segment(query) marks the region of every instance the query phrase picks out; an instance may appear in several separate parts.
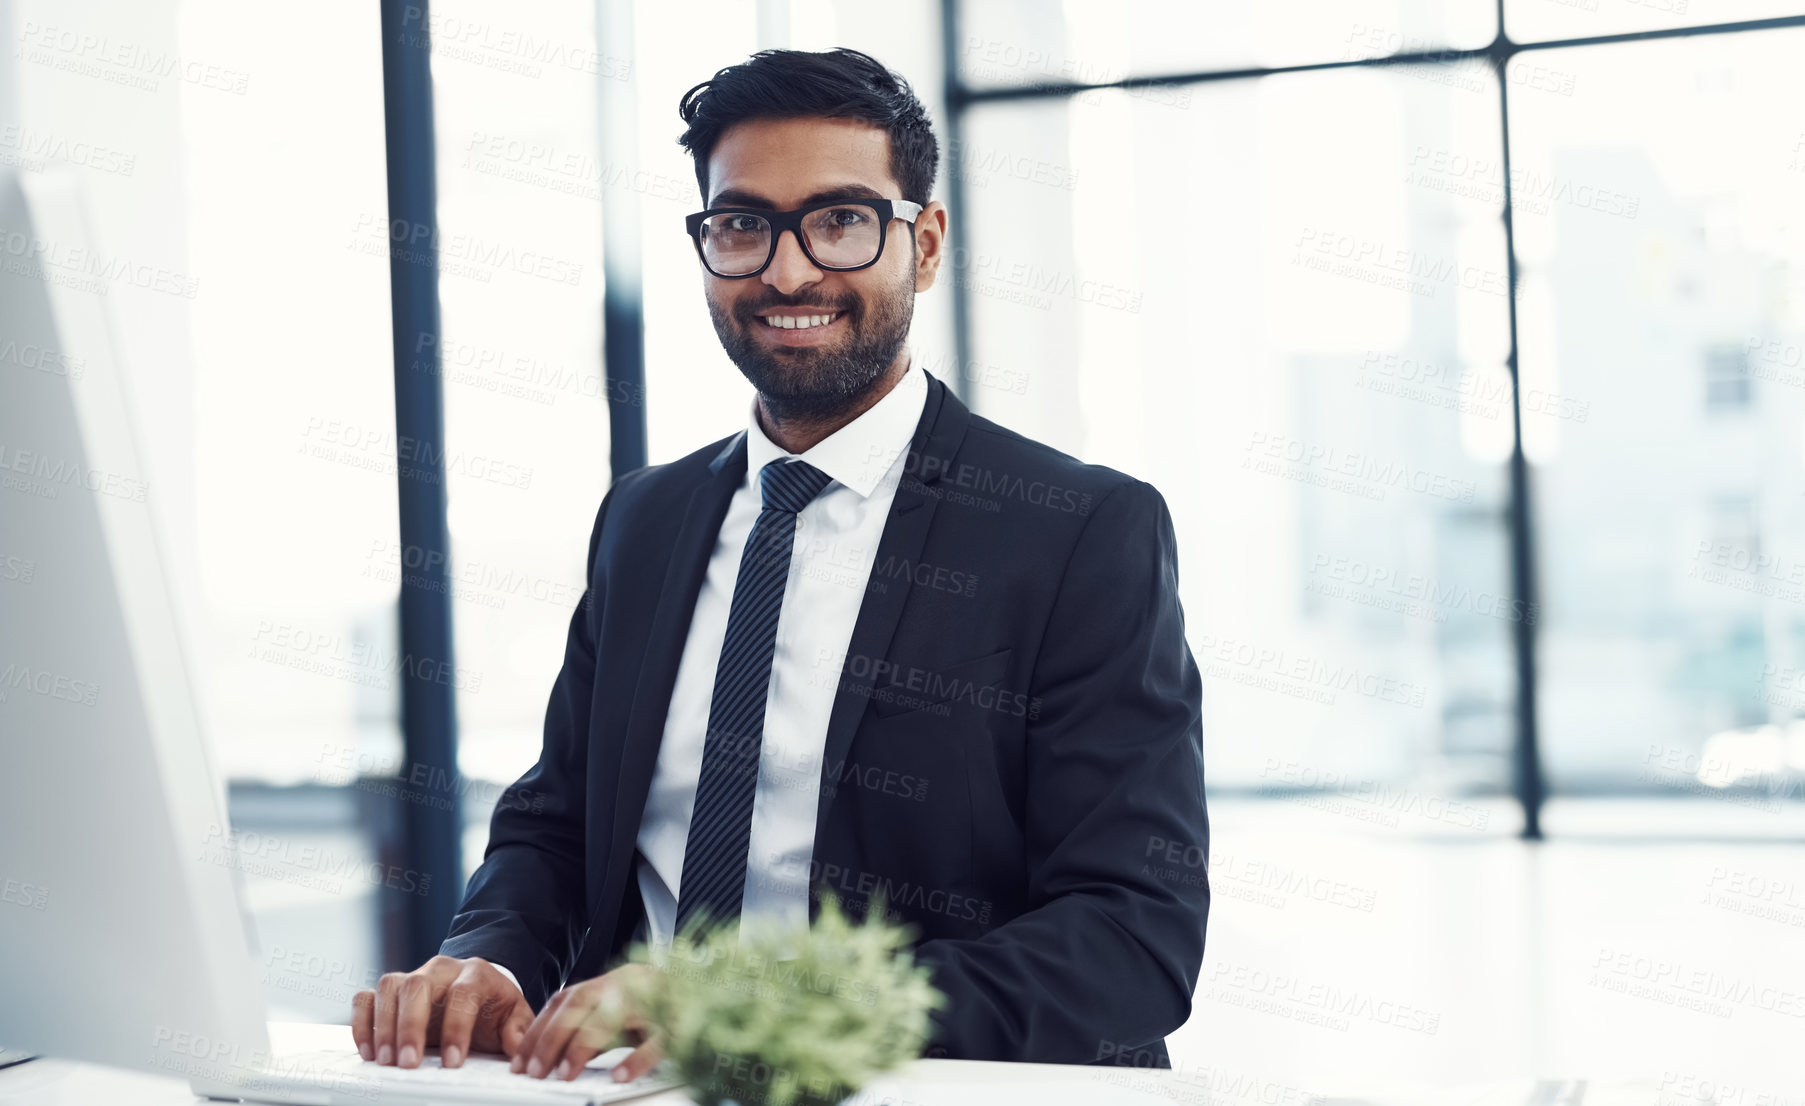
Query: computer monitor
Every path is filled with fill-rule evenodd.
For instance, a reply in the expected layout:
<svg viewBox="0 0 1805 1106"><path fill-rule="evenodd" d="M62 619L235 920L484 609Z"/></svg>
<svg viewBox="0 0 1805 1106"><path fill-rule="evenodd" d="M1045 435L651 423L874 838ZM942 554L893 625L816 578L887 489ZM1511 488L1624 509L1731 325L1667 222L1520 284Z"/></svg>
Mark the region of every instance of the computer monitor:
<svg viewBox="0 0 1805 1106"><path fill-rule="evenodd" d="M224 795L209 768L154 522L159 486L142 467L109 320L109 256L84 219L79 180L68 174L0 174L0 789L0 1046L142 1070L150 1064L188 1076L196 1064L225 1067L268 1050L263 1001L227 837Z"/></svg>

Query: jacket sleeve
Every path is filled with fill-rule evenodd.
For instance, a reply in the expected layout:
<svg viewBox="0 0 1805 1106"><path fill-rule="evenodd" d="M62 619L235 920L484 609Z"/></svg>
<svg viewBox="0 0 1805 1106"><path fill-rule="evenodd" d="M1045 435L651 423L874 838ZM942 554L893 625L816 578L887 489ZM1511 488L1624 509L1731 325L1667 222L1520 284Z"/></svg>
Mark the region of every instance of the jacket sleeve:
<svg viewBox="0 0 1805 1106"><path fill-rule="evenodd" d="M1088 520L1069 558L1031 681L1041 709L1028 728L1025 847L1031 909L977 939L929 939L915 949L950 1002L936 1014L927 1056L1082 1064L1158 1042L1186 1021L1201 965L1210 895L1207 876L1208 834L1201 741L1201 679L1185 639L1177 585L1175 536L1164 500L1151 485L1130 481L1105 494Z"/></svg>
<svg viewBox="0 0 1805 1106"><path fill-rule="evenodd" d="M596 639L605 597L596 573L603 523L619 481L603 499L592 534L586 566L588 585L570 620L562 665L552 688L545 717L541 755L535 765L502 793L492 814L489 839L482 864L473 875L440 953L460 958L480 957L507 968L535 1011L542 1007L576 957L588 920L584 905L586 765L596 664Z"/></svg>

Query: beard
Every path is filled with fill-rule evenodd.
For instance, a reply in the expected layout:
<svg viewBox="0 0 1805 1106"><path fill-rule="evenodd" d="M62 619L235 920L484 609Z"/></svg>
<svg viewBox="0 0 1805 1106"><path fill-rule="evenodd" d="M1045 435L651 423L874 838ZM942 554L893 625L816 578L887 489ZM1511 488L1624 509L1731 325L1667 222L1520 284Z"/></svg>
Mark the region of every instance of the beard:
<svg viewBox="0 0 1805 1106"><path fill-rule="evenodd" d="M882 290L867 303L851 293L834 299L820 295L786 296L773 290L735 304L730 312L711 295L706 298L711 318L725 352L755 388L771 415L781 420L823 421L855 408L894 363L908 337L914 302L914 267L908 267L894 287ZM767 326L756 313L773 307L812 305L843 313L848 334L837 346L817 348L765 346L753 334L753 328Z"/></svg>

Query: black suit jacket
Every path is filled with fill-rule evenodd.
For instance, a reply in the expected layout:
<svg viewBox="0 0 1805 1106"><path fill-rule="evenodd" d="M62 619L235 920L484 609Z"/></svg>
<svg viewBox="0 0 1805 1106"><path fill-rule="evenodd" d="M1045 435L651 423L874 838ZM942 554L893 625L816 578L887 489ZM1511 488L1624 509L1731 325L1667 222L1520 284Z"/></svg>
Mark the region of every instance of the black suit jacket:
<svg viewBox="0 0 1805 1106"><path fill-rule="evenodd" d="M1184 638L1171 516L1151 485L1074 459L974 415L936 378L932 379L845 659L827 658L824 678L839 682L825 740L811 890L831 891L857 914L875 893L919 933L915 953L951 1001L936 1017L927 1056L1020 1061L1168 1063L1162 1037L1186 1021L1200 968L1209 900L1199 674ZM601 503L588 552L588 592L570 621L565 657L550 697L540 760L498 800L488 847L441 951L507 965L537 1010L559 986L612 968L643 916L635 876L636 840L695 599L731 497L746 473L743 433L679 460L622 475Z"/></svg>

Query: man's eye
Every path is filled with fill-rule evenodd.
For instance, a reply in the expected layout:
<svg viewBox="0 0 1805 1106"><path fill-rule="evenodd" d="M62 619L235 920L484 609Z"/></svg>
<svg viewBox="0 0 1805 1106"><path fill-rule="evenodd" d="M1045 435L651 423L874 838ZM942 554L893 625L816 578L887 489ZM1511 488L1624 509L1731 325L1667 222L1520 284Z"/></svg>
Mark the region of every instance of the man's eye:
<svg viewBox="0 0 1805 1106"><path fill-rule="evenodd" d="M866 221L867 217L865 212L856 208L838 208L829 210L828 216L832 224L839 227L850 227L858 225Z"/></svg>
<svg viewBox="0 0 1805 1106"><path fill-rule="evenodd" d="M756 233L760 228L762 220L754 216L746 215L733 215L727 217L722 229L727 232L747 234Z"/></svg>

